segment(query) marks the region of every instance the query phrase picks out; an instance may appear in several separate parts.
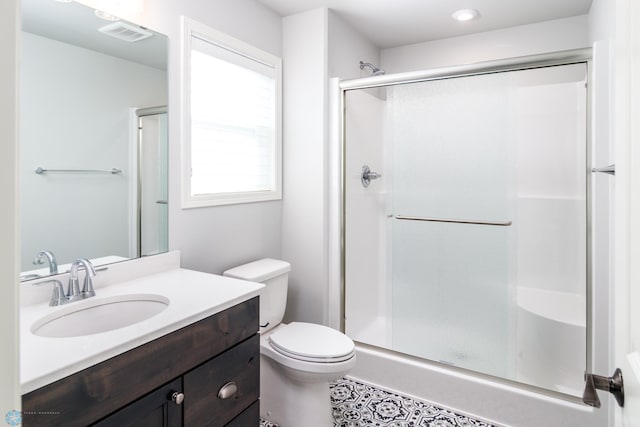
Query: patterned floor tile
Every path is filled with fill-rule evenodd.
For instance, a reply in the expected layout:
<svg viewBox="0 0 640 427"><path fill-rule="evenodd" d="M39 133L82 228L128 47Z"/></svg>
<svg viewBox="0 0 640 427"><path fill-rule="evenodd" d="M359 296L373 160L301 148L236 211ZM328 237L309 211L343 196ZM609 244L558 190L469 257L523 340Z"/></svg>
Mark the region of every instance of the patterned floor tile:
<svg viewBox="0 0 640 427"><path fill-rule="evenodd" d="M383 390L345 378L330 385L330 393L334 422L333 427L496 427L485 422L470 418L436 406ZM260 427L280 427L265 420L261 420ZM298 426L281 426L285 427L300 427Z"/></svg>

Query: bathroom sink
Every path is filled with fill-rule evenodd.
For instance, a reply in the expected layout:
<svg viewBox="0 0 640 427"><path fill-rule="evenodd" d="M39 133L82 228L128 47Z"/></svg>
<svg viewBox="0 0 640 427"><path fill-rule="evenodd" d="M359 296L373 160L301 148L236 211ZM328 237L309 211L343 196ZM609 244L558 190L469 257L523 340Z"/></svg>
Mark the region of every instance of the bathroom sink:
<svg viewBox="0 0 640 427"><path fill-rule="evenodd" d="M64 306L61 310L41 318L35 322L31 328L32 333L39 336L60 338L73 337L96 334L121 328L132 325L150 318L158 314L167 308L169 304L169 299L163 296L154 294L128 294L102 298L93 298Z"/></svg>

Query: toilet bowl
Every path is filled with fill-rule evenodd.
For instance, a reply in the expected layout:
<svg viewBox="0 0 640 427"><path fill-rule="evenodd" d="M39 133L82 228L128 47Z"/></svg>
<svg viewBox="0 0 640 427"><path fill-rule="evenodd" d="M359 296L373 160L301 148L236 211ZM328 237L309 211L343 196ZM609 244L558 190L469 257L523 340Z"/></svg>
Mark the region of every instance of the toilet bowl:
<svg viewBox="0 0 640 427"><path fill-rule="evenodd" d="M329 383L343 377L356 365L355 349L351 340L337 331L321 325L294 322L290 324L282 324L261 336L261 387L261 417L278 424L283 427L292 426L324 427L333 425L332 411L329 393ZM318 343L313 343L313 336L321 336L326 339L332 336L340 344L318 351ZM307 336L296 343L292 337L307 332ZM351 342L350 348L347 341Z"/></svg>
<svg viewBox="0 0 640 427"><path fill-rule="evenodd" d="M225 271L223 275L240 279L264 283L265 287L260 295L260 322L261 326L260 351L261 364L260 387L260 416L283 427L325 427L333 425L332 412L329 391L329 383L343 377L356 365L355 346L352 340L337 330L321 325L302 322L281 323L286 303L288 275L291 266L282 260L263 259Z"/></svg>
<svg viewBox="0 0 640 427"><path fill-rule="evenodd" d="M285 373L300 381L311 380L309 381L319 380L334 381L344 376L355 365L355 350L353 342L343 334L333 329L321 325L298 322L294 322L290 324L281 324L273 330L261 336L261 354L282 365Z"/></svg>

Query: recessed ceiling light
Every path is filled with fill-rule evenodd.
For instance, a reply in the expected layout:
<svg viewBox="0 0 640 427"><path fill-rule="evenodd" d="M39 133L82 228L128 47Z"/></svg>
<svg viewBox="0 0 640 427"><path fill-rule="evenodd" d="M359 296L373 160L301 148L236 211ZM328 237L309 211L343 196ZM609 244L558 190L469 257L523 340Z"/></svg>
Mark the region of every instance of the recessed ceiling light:
<svg viewBox="0 0 640 427"><path fill-rule="evenodd" d="M69 3L73 2L73 0L54 0L61 3Z"/></svg>
<svg viewBox="0 0 640 427"><path fill-rule="evenodd" d="M452 18L456 20L461 22L473 20L479 18L480 15L478 11L474 9L463 9L455 11L452 15Z"/></svg>
<svg viewBox="0 0 640 427"><path fill-rule="evenodd" d="M101 10L96 9L94 12L96 16L104 20L111 21L118 21L119 19L118 17L108 13Z"/></svg>

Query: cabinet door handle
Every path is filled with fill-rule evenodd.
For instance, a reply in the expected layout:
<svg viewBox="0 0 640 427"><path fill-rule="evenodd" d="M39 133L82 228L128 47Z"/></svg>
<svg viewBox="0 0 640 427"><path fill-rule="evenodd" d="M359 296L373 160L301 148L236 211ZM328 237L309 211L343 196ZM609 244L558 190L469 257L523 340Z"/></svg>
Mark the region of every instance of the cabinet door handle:
<svg viewBox="0 0 640 427"><path fill-rule="evenodd" d="M184 400L184 394L181 392L175 392L171 395L171 399L176 405L180 405Z"/></svg>
<svg viewBox="0 0 640 427"><path fill-rule="evenodd" d="M232 381L231 381L222 386L218 393L218 398L223 399L227 399L233 396L237 392L238 388L236 383Z"/></svg>

